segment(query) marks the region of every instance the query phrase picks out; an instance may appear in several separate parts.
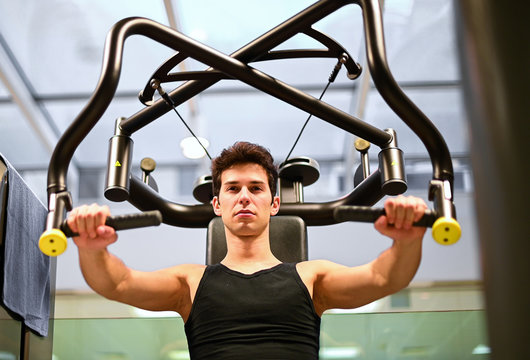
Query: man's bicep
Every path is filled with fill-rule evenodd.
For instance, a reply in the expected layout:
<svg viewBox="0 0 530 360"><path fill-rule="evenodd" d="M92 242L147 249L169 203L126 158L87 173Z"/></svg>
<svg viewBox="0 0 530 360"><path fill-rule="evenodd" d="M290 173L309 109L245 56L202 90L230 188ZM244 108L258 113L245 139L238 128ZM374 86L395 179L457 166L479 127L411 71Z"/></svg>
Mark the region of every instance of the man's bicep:
<svg viewBox="0 0 530 360"><path fill-rule="evenodd" d="M321 268L321 272L317 278L315 284L314 293L315 297L323 311L334 308L351 309L365 305L387 295L383 282L373 270L372 263L353 267L348 267L332 263L327 263Z"/></svg>
<svg viewBox="0 0 530 360"><path fill-rule="evenodd" d="M120 284L120 288L117 293L118 298L115 300L137 307L147 310L156 311L178 311L179 306L189 295L189 288L186 283L186 275L180 267L175 267L149 272L131 270L127 280Z"/></svg>

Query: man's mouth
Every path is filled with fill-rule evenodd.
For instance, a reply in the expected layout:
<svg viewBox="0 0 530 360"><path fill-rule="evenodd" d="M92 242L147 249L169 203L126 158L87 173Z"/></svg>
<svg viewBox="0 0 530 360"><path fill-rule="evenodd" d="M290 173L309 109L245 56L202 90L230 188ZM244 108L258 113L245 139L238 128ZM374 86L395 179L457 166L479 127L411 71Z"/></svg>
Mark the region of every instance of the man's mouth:
<svg viewBox="0 0 530 360"><path fill-rule="evenodd" d="M241 210L237 212L236 215L241 216L250 216L255 214L252 211L248 210Z"/></svg>

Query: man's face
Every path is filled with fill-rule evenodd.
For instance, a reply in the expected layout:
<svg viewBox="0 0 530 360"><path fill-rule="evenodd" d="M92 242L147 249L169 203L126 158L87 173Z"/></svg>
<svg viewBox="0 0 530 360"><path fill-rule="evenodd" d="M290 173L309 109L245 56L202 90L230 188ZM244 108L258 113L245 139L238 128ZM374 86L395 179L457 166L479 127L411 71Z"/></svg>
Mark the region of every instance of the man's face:
<svg viewBox="0 0 530 360"><path fill-rule="evenodd" d="M222 216L223 222L228 230L235 235L240 236L253 236L260 235L267 227L271 216L276 214L279 209L279 198L272 196L268 183L267 173L264 168L257 164L249 163L235 165L224 171L221 175L221 185L219 196L214 198L213 205L216 215Z"/></svg>

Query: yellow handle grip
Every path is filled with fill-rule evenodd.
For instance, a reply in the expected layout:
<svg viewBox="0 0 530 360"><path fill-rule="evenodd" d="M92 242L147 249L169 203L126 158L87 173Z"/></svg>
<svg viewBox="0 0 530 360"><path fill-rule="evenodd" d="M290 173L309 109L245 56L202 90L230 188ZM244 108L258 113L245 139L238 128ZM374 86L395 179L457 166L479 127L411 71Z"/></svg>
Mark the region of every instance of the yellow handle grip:
<svg viewBox="0 0 530 360"><path fill-rule="evenodd" d="M443 245L451 245L455 243L460 239L461 233L461 228L458 222L454 218L446 217L439 217L434 223L432 227L432 235L435 241Z"/></svg>
<svg viewBox="0 0 530 360"><path fill-rule="evenodd" d="M42 253L46 255L55 257L61 254L66 250L67 246L67 238L61 230L57 229L53 229L49 230L46 230L41 236L39 240L39 247Z"/></svg>

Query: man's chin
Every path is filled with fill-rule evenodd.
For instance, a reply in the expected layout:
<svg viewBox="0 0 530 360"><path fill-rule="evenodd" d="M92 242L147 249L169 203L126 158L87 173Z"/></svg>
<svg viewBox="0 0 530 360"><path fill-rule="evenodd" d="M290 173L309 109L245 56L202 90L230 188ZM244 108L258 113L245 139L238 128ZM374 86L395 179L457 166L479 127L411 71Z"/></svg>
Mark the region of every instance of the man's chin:
<svg viewBox="0 0 530 360"><path fill-rule="evenodd" d="M239 237L249 237L256 236L260 234L260 229L258 229L252 224L244 223L240 223L230 229L230 232L234 235L235 235Z"/></svg>

